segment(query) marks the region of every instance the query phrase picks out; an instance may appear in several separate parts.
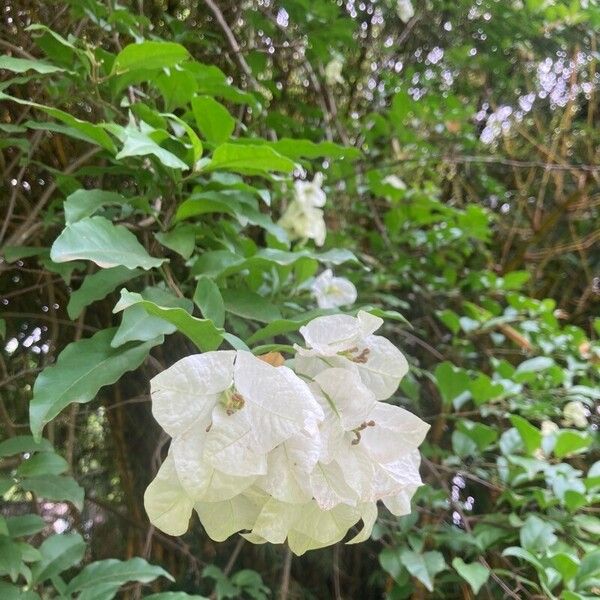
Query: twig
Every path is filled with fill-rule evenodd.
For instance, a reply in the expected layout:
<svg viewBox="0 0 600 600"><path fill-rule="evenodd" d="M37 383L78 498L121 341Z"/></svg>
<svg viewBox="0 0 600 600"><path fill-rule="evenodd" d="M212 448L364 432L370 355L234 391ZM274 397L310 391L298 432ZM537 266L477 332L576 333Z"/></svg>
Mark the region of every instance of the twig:
<svg viewBox="0 0 600 600"><path fill-rule="evenodd" d="M262 92L263 88L254 77L251 70L242 53L239 45L231 29L227 23L220 9L213 0L204 0L205 3L211 11L223 31L237 62L244 73L255 90Z"/></svg>
<svg viewBox="0 0 600 600"><path fill-rule="evenodd" d="M25 50L5 40L0 39L0 45L17 54L18 54L27 59L36 60L34 56Z"/></svg>
<svg viewBox="0 0 600 600"><path fill-rule="evenodd" d="M289 592L290 577L292 560L292 553L290 548L286 547L283 567L281 583L279 593L279 600L287 600Z"/></svg>
<svg viewBox="0 0 600 600"><path fill-rule="evenodd" d="M340 544L336 543L333 548L333 565L332 570L333 578L334 596L335 600L342 600L341 592L340 577Z"/></svg>
<svg viewBox="0 0 600 600"><path fill-rule="evenodd" d="M28 160L20 170L15 180L9 201L7 211L0 229L0 243L1 243L5 235L12 217L16 201L18 191L25 173L27 169L29 160L39 144L42 136L42 131L36 131L32 138L32 140L27 155Z"/></svg>
<svg viewBox="0 0 600 600"><path fill-rule="evenodd" d="M244 544L245 540L243 537L240 537L237 542L235 547L229 558L227 563L222 572L227 576L231 573L237 559Z"/></svg>
<svg viewBox="0 0 600 600"><path fill-rule="evenodd" d="M55 179L49 186L41 197L37 204L33 208L25 221L13 235L6 242L5 246L21 245L26 241L29 236L37 227L35 221L39 213L51 197L58 185ZM83 154L63 170L64 175L72 173L94 156L104 149L99 147L94 147Z"/></svg>

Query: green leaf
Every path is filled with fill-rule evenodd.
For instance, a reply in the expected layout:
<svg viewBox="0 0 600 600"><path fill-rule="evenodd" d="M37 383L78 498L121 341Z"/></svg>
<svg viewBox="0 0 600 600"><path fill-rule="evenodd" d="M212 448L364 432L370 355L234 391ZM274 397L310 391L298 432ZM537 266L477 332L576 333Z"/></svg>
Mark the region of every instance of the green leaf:
<svg viewBox="0 0 600 600"><path fill-rule="evenodd" d="M179 221L204 214L217 213L226 213L235 217L243 228L249 224L260 226L272 234L280 241L287 244L288 238L284 230L273 222L269 216L261 212L249 203L241 200L242 195L238 192L219 192L211 191L192 195L178 207L174 220Z"/></svg>
<svg viewBox="0 0 600 600"><path fill-rule="evenodd" d="M0 458L8 456L12 456L17 454L37 452L50 452L54 450L49 440L43 438L36 441L33 436L27 435L22 435L9 438L1 442L0 443Z"/></svg>
<svg viewBox="0 0 600 600"><path fill-rule="evenodd" d="M533 454L540 446L542 442L542 435L539 429L530 424L526 419L518 415L510 415L510 420L512 424L517 430L523 441L526 449L529 454Z"/></svg>
<svg viewBox="0 0 600 600"><path fill-rule="evenodd" d="M0 92L0 99L8 100L19 104L33 107L38 109L66 124L70 128L64 132L70 135L100 146L114 154L116 150L115 146L111 138L101 126L79 119L61 110L11 96ZM73 130L75 134L69 133L69 129Z"/></svg>
<svg viewBox="0 0 600 600"><path fill-rule="evenodd" d="M170 113L162 113L161 116L166 117L184 129L188 137L192 149L193 163L195 164L201 157L203 150L202 142L193 129L189 126L187 122L175 115Z"/></svg>
<svg viewBox="0 0 600 600"><path fill-rule="evenodd" d="M160 266L166 259L152 258L138 241L133 233L121 225L114 225L103 217L97 216L83 219L66 227L55 241L51 249L51 258L54 262L61 263L79 259L90 260L103 268L122 266L132 269L139 267L147 270L151 268Z"/></svg>
<svg viewBox="0 0 600 600"><path fill-rule="evenodd" d="M85 403L94 399L98 391L104 386L116 382L124 373L135 369L144 361L152 347L160 343L162 339L155 339L142 344L130 345L117 349L112 348L110 344L116 330L113 328L100 331L90 338L77 341L70 344L60 353L55 365L45 368L34 383L33 397L30 403L30 425L33 435L38 439L45 424L58 415L65 407L74 402Z"/></svg>
<svg viewBox="0 0 600 600"><path fill-rule="evenodd" d="M174 154L161 146L151 137L151 134L140 130L133 123L125 127L118 130L123 147L114 158L119 159L130 157L146 156L151 155L158 159L164 166L181 170L188 170L189 166ZM165 131L164 135L167 135Z"/></svg>
<svg viewBox="0 0 600 600"><path fill-rule="evenodd" d="M1 318L0 319L0 339L5 339L6 337L6 323L5 319Z"/></svg>
<svg viewBox="0 0 600 600"><path fill-rule="evenodd" d="M551 557L551 561L554 566L559 572L564 582L566 583L573 579L579 570L580 562L578 557L562 552Z"/></svg>
<svg viewBox="0 0 600 600"><path fill-rule="evenodd" d="M452 333L456 335L460 329L460 320L458 315L453 311L449 309L446 309L441 311L437 311L437 316L440 320Z"/></svg>
<svg viewBox="0 0 600 600"><path fill-rule="evenodd" d="M529 515L520 531L520 544L526 550L534 554L545 552L548 549L558 540L554 532L554 528L551 524L544 521L535 515Z"/></svg>
<svg viewBox="0 0 600 600"><path fill-rule="evenodd" d="M0 535L0 575L8 575L12 581L16 581L22 566L22 556L16 543L5 535Z"/></svg>
<svg viewBox="0 0 600 600"><path fill-rule="evenodd" d="M65 222L69 225L84 218L91 216L100 208L105 205L123 205L127 200L120 194L99 189L79 189L68 196L64 202Z"/></svg>
<svg viewBox="0 0 600 600"><path fill-rule="evenodd" d="M191 99L192 110L199 130L208 141L216 145L221 144L229 139L235 128L235 120L230 114L224 106L209 96L198 96Z"/></svg>
<svg viewBox="0 0 600 600"><path fill-rule="evenodd" d="M67 471L69 466L66 460L53 452L44 452L35 454L25 461L21 463L17 470L18 477L34 477L48 475L59 475Z"/></svg>
<svg viewBox="0 0 600 600"><path fill-rule="evenodd" d="M41 583L57 575L81 561L85 553L86 545L82 537L77 532L72 534L54 535L46 539L41 545L39 549L42 555L42 560L32 566L33 583Z"/></svg>
<svg viewBox="0 0 600 600"><path fill-rule="evenodd" d="M453 430L451 438L453 451L457 456L461 457L474 456L477 452L477 445L474 440L464 433L457 430Z"/></svg>
<svg viewBox="0 0 600 600"><path fill-rule="evenodd" d="M582 588L591 587L600 577L600 550L595 550L588 553L582 558L577 576L577 587Z"/></svg>
<svg viewBox="0 0 600 600"><path fill-rule="evenodd" d="M23 590L21 586L13 585L3 581L0 581L0 597L4 600L40 600L40 596L33 591Z"/></svg>
<svg viewBox="0 0 600 600"><path fill-rule="evenodd" d="M416 578L431 592L434 590L434 579L436 574L447 568L443 555L437 551L432 551L421 554L408 550L403 550L400 555L402 563L410 573L410 574Z"/></svg>
<svg viewBox="0 0 600 600"><path fill-rule="evenodd" d="M9 535L14 538L32 535L41 531L46 527L46 524L42 517L35 514L27 514L27 515L7 517L6 522Z"/></svg>
<svg viewBox="0 0 600 600"><path fill-rule="evenodd" d="M30 477L25 479L21 482L21 486L24 490L29 491L44 499L51 500L63 500L70 501L78 510L82 510L85 494L84 490L72 477L57 475L42 475L44 476Z"/></svg>
<svg viewBox="0 0 600 600"><path fill-rule="evenodd" d="M443 400L446 404L450 404L469 390L469 378L466 372L462 369L456 367L449 362L445 361L437 365L434 374L435 378Z"/></svg>
<svg viewBox="0 0 600 600"><path fill-rule="evenodd" d="M6 56L0 56L0 69L8 70L17 73L21 73L33 70L41 74L45 74L64 71L64 69L43 61L18 58L4 55Z"/></svg>
<svg viewBox="0 0 600 600"><path fill-rule="evenodd" d="M212 320L216 327L223 327L225 318L225 305L218 286L210 279L206 277L199 277L193 299L195 304L200 310L204 318Z"/></svg>
<svg viewBox="0 0 600 600"><path fill-rule="evenodd" d="M395 581L399 582L401 574L404 573L402 563L398 550L395 548L384 548L379 555L379 562L384 571L386 571Z"/></svg>
<svg viewBox="0 0 600 600"><path fill-rule="evenodd" d="M501 279L503 289L514 290L521 289L526 282L530 280L530 273L526 271L516 271L504 274Z"/></svg>
<svg viewBox="0 0 600 600"><path fill-rule="evenodd" d="M156 70L168 67L172 67L179 63L188 59L189 54L185 47L173 42L146 41L136 44L131 44L125 47L116 57L113 64L111 74L120 74L128 71L141 69L148 70Z"/></svg>
<svg viewBox="0 0 600 600"><path fill-rule="evenodd" d="M246 341L251 344L280 335L294 332L314 318L325 314L329 314L331 311L323 310L316 310L288 319L280 319L270 322L269 324L253 333Z"/></svg>
<svg viewBox="0 0 600 600"><path fill-rule="evenodd" d="M198 88L198 83L192 74L186 70L171 69L167 72L162 72L151 80L151 83L155 85L159 89L164 100L165 110L171 111L180 108L185 107L190 101Z"/></svg>
<svg viewBox="0 0 600 600"><path fill-rule="evenodd" d="M600 537L600 518L594 517L590 515L585 515L581 514L579 515L575 515L573 519L577 526L586 531Z"/></svg>
<svg viewBox="0 0 600 600"><path fill-rule="evenodd" d="M11 263L21 259L41 255L46 249L42 247L18 246L6 246L2 248L2 253L6 262Z"/></svg>
<svg viewBox="0 0 600 600"><path fill-rule="evenodd" d="M467 435L470 439L474 441L479 452L483 452L488 449L488 447L496 441L498 437L498 430L485 424L466 420L462 420L458 422L457 430Z"/></svg>
<svg viewBox="0 0 600 600"><path fill-rule="evenodd" d="M567 429L565 430L560 430L556 437L556 441L554 447L554 453L557 458L559 458L579 452L586 449L592 444L592 438L588 432Z"/></svg>
<svg viewBox="0 0 600 600"><path fill-rule="evenodd" d="M216 327L214 323L207 319L200 319L192 316L183 309L164 307L143 299L140 294L130 292L124 289L121 293L121 299L112 311L116 313L130 306L139 304L150 314L161 318L176 326L178 330L191 340L202 352L216 350L222 342L223 336L223 330Z"/></svg>
<svg viewBox="0 0 600 600"><path fill-rule="evenodd" d="M0 476L0 496L3 496L5 494L14 487L15 483L15 480L9 477L6 477Z"/></svg>
<svg viewBox="0 0 600 600"><path fill-rule="evenodd" d="M520 547L514 546L503 549L502 556L510 556L522 559L532 565L536 570L540 578L545 580L546 577L543 564L532 554L528 551Z"/></svg>
<svg viewBox="0 0 600 600"><path fill-rule="evenodd" d="M479 373L475 379L469 383L469 387L473 400L478 406L482 404L498 397L504 392L503 386L499 383L492 381L489 376L484 373Z"/></svg>
<svg viewBox="0 0 600 600"><path fill-rule="evenodd" d="M347 146L342 146L331 142L325 141L317 143L304 139L298 139L283 138L274 142L268 142L269 146L281 154L295 160L302 158L312 159L322 157L355 159L361 157L361 152L358 148Z"/></svg>
<svg viewBox="0 0 600 600"><path fill-rule="evenodd" d="M461 577L469 584L472 589L474 594L477 595L482 587L488 580L490 573L489 569L477 562L471 563L466 563L459 557L455 557L452 562L452 565Z"/></svg>
<svg viewBox="0 0 600 600"><path fill-rule="evenodd" d="M209 164L201 170L207 172L221 170L234 172L249 175L258 175L273 172L292 173L296 163L266 146L254 145L242 145L226 143L216 147Z"/></svg>
<svg viewBox="0 0 600 600"><path fill-rule="evenodd" d="M111 343L114 348L118 347L130 341L147 341L162 335L172 334L177 330L176 326L160 317L150 315L143 306L136 304L124 310L121 324ZM189 313L193 311L193 303L188 299L176 297L162 288L156 287L149 287L144 290L141 295L144 299L164 307L173 308L179 307Z"/></svg>
<svg viewBox="0 0 600 600"><path fill-rule="evenodd" d="M92 274L86 276L80 288L72 292L67 307L67 312L70 318L74 320L79 316L84 308L94 302L104 298L117 287L126 282L141 275L143 271L139 269L129 269L122 266L112 267L113 268L104 269Z"/></svg>
<svg viewBox="0 0 600 600"><path fill-rule="evenodd" d="M268 323L281 318L281 314L278 308L263 297L251 291L237 289L235 290L225 289L221 291L226 311L246 319L254 320L259 322Z"/></svg>
<svg viewBox="0 0 600 600"><path fill-rule="evenodd" d="M196 228L194 225L184 225L177 225L175 228L167 232L159 232L154 234L155 238L164 246L177 253L187 260L193 253L195 248Z"/></svg>
<svg viewBox="0 0 600 600"><path fill-rule="evenodd" d="M350 251L333 249L324 253L317 253L307 250L291 252L269 248L260 250L250 257L244 257L227 250L210 251L203 253L193 265L192 270L193 275L204 275L209 277L226 276L248 268L260 268L267 270L274 266L289 267L306 258L316 260L326 264L338 265L350 261L357 262L356 257Z"/></svg>
<svg viewBox="0 0 600 600"><path fill-rule="evenodd" d="M144 583L150 582L161 576L173 581L175 580L170 574L160 567L151 565L141 558L133 558L126 561L122 561L114 559L108 559L95 562L88 565L76 576L69 583L65 591L65 595L70 596L78 592L78 600L111 600L115 595L121 586L128 582L133 581Z"/></svg>

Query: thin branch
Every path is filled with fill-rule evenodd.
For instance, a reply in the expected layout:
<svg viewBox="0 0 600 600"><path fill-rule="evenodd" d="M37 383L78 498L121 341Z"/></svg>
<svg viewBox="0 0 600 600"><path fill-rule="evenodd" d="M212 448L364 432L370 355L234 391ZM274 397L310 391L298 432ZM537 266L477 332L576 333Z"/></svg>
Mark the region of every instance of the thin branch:
<svg viewBox="0 0 600 600"><path fill-rule="evenodd" d="M11 43L6 40L0 39L0 46L4 47L14 53L18 54L24 58L32 60L37 60L34 56L25 50Z"/></svg>
<svg viewBox="0 0 600 600"><path fill-rule="evenodd" d="M333 548L333 565L332 570L333 578L334 596L335 600L342 600L341 592L340 577L340 544L336 543Z"/></svg>
<svg viewBox="0 0 600 600"><path fill-rule="evenodd" d="M281 583L279 593L278 600L287 600L289 592L290 578L292 559L292 553L290 548L286 546L283 568L282 575Z"/></svg>
<svg viewBox="0 0 600 600"><path fill-rule="evenodd" d="M254 77L251 70L242 53L239 45L231 29L227 23L220 9L213 0L204 0L205 3L211 11L223 31L237 62L254 89L262 93L264 89Z"/></svg>
<svg viewBox="0 0 600 600"><path fill-rule="evenodd" d="M55 179L45 191L36 205L31 211L25 221L13 235L6 242L5 246L21 245L27 240L29 236L37 227L35 221L39 213L44 207L54 192L58 185ZM63 170L64 175L72 173L87 162L91 158L104 149L99 147L94 147L83 154Z"/></svg>

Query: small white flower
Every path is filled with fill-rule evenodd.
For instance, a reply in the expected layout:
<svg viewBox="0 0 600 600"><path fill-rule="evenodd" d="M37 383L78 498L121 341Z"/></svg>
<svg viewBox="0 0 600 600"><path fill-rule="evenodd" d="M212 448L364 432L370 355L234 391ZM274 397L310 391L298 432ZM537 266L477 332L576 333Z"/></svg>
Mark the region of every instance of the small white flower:
<svg viewBox="0 0 600 600"><path fill-rule="evenodd" d="M392 174L385 177L382 182L391 186L399 190L406 190L407 187L404 181L397 176Z"/></svg>
<svg viewBox="0 0 600 600"><path fill-rule="evenodd" d="M322 187L323 177L321 173L316 173L312 182L299 180L294 183L294 196L278 223L283 228L287 231L292 239L313 239L318 247L324 244L326 233L326 226L321 208L326 203L326 197Z"/></svg>
<svg viewBox="0 0 600 600"><path fill-rule="evenodd" d="M546 437L551 435L555 433L559 430L559 426L552 421L548 420L544 420L541 424L541 430L542 436Z"/></svg>
<svg viewBox="0 0 600 600"><path fill-rule="evenodd" d="M405 23L406 23L413 17L415 13L411 0L397 0L396 7L396 11L400 19Z"/></svg>
<svg viewBox="0 0 600 600"><path fill-rule="evenodd" d="M339 57L335 57L326 65L325 70L325 75L326 81L329 86L333 86L336 84L343 84L345 81L342 75L343 64L343 60Z"/></svg>
<svg viewBox="0 0 600 600"><path fill-rule="evenodd" d="M308 181L298 180L294 182L295 200L304 208L322 208L326 202L326 195L322 188L323 180L323 173L316 173L314 176L313 181Z"/></svg>
<svg viewBox="0 0 600 600"><path fill-rule="evenodd" d="M585 428L588 424L586 408L582 402L578 401L570 401L563 408L563 413L564 423L567 425L573 425L578 428Z"/></svg>
<svg viewBox="0 0 600 600"><path fill-rule="evenodd" d="M363 383L374 393L377 400L385 400L391 396L408 370L408 364L403 354L386 338L372 334L382 325L382 319L360 310L356 318L346 315L335 315L318 317L299 330L305 340L307 348L296 347L297 353L294 364L296 372L313 378L321 371L329 367L339 367L354 371L359 374Z"/></svg>
<svg viewBox="0 0 600 600"><path fill-rule="evenodd" d="M313 239L318 247L324 244L326 236L326 226L323 215L323 211L318 208L306 208L294 199L288 206L278 223L288 234L292 240L299 239Z"/></svg>
<svg viewBox="0 0 600 600"><path fill-rule="evenodd" d="M356 301L357 295L357 291L353 283L347 279L340 277L334 277L331 270L327 269L316 278L311 286L311 290L317 301L319 307L325 309L348 305L352 305Z"/></svg>

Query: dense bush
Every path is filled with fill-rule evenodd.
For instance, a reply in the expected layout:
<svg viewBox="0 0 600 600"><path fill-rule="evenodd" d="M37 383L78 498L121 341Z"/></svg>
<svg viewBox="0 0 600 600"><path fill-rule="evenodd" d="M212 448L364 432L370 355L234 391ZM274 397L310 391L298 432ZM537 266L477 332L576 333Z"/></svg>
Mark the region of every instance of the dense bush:
<svg viewBox="0 0 600 600"><path fill-rule="evenodd" d="M146 597L160 600L191 598L556 598L574 600L596 597L600 588L600 464L598 453L600 338L599 177L597 33L600 11L594 2L460 0L335 2L306 0L227 2L76 0L44 3L12 0L3 15L0 97L1 154L6 183L0 227L0 335L0 461L0 598L79 598ZM196 520L186 535L172 538L151 526L144 510L143 495L167 453L168 440L150 412L149 379L191 353L234 348L291 360L301 327L318 315L361 310L384 318L382 333L404 351L411 367L391 402L415 412L432 426L421 449L423 486L415 493L412 514L396 518L382 506L370 540L351 547L342 543L295 558L281 545L253 545L238 536L215 544ZM313 181L311 210L299 205L303 181ZM333 295L327 268L344 279Z"/></svg>

